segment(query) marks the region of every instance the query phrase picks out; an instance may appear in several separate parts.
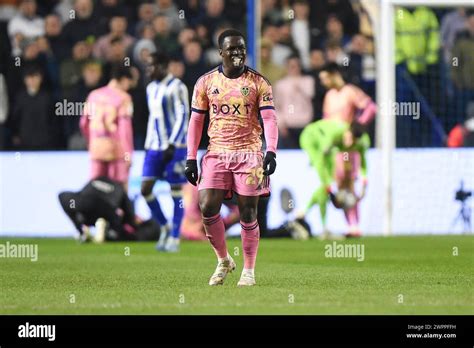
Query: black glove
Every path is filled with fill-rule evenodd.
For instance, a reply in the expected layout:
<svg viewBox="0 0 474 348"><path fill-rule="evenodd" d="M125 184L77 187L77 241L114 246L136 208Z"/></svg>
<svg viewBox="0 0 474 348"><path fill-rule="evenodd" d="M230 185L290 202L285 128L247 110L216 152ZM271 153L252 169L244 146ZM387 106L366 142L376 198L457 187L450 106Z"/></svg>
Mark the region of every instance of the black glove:
<svg viewBox="0 0 474 348"><path fill-rule="evenodd" d="M187 179L192 185L197 186L198 174L197 160L187 160L186 162L185 171L185 175Z"/></svg>
<svg viewBox="0 0 474 348"><path fill-rule="evenodd" d="M270 151L268 151L265 156L263 164L264 174L268 176L274 173L276 168L276 155L274 152Z"/></svg>
<svg viewBox="0 0 474 348"><path fill-rule="evenodd" d="M173 159L175 151L175 146L172 144L170 144L167 149L163 151L163 156L162 158L164 163L166 164L170 162Z"/></svg>

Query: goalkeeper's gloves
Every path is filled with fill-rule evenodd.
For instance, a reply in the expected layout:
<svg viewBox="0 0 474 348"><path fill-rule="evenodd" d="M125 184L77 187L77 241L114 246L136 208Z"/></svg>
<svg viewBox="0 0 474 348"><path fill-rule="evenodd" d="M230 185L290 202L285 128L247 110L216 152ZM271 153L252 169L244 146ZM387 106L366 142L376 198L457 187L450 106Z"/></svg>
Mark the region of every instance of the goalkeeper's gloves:
<svg viewBox="0 0 474 348"><path fill-rule="evenodd" d="M265 156L263 164L264 174L268 176L274 173L276 168L276 155L275 153L271 151L267 151L266 155Z"/></svg>
<svg viewBox="0 0 474 348"><path fill-rule="evenodd" d="M175 147L173 144L169 144L168 148L167 149L163 151L163 156L162 158L164 163L166 164L170 162L173 159L175 151Z"/></svg>
<svg viewBox="0 0 474 348"><path fill-rule="evenodd" d="M188 160L186 161L185 170L185 175L187 179L192 185L197 186L198 177L198 173L197 160Z"/></svg>

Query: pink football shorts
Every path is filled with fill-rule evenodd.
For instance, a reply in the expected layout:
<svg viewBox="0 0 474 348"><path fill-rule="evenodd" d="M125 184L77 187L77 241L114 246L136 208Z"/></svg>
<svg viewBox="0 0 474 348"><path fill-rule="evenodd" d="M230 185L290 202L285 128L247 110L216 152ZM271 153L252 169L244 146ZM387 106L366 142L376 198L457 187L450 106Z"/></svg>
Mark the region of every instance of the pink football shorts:
<svg viewBox="0 0 474 348"><path fill-rule="evenodd" d="M233 191L242 196L269 196L270 192L269 177L263 174L263 156L262 152L245 152L213 153L207 152L202 159L198 190L209 189L219 189L227 191L225 198L228 199L232 198Z"/></svg>
<svg viewBox="0 0 474 348"><path fill-rule="evenodd" d="M117 160L108 162L97 160L91 160L90 175L92 179L96 178L100 176L105 176L111 179L121 183L128 183L129 173L129 165L127 161L121 160Z"/></svg>

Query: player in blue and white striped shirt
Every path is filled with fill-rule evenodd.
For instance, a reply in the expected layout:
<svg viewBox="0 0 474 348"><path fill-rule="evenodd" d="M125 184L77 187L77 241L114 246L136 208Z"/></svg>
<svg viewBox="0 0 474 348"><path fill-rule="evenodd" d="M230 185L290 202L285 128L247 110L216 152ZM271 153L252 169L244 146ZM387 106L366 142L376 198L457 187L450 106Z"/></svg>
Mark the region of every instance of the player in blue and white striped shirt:
<svg viewBox="0 0 474 348"><path fill-rule="evenodd" d="M148 68L148 72L152 80L148 85L146 91L149 110L149 116L145 146L146 151L143 169L141 191L152 213L153 218L157 220L161 226L161 233L156 249L160 251L175 252L179 251L179 231L184 212L182 197L182 186L186 181L184 170L186 158L186 141L189 112L188 91L183 82L171 75L168 71L169 57L164 53L156 53L151 55ZM171 193L174 203L174 212L172 224L169 224L161 209L160 204L152 190L156 180L165 180L171 185Z"/></svg>

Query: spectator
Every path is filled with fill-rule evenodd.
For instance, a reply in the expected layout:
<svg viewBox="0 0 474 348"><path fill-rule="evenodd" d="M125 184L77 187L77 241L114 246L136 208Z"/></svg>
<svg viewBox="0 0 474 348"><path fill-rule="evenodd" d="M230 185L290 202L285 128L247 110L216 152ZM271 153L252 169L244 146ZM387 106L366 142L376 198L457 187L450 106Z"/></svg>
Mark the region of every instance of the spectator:
<svg viewBox="0 0 474 348"><path fill-rule="evenodd" d="M97 24L97 20L93 15L93 9L94 9L92 0L75 0L74 5L74 18L65 25L63 29L63 34L67 44L71 49L78 41L86 41L90 44L94 42L99 32L99 29Z"/></svg>
<svg viewBox="0 0 474 348"><path fill-rule="evenodd" d="M278 24L279 39L279 43L286 46L286 47L290 48L291 52L299 55L296 47L294 43L293 37L291 31L291 22L289 21L283 21Z"/></svg>
<svg viewBox="0 0 474 348"><path fill-rule="evenodd" d="M206 28L207 28L207 33L206 42L212 42L212 38L217 28L221 23L227 21L223 13L224 11L224 0L205 0L205 14L201 20L200 19L200 24Z"/></svg>
<svg viewBox="0 0 474 348"><path fill-rule="evenodd" d="M281 11L277 8L277 1L275 0L261 0L261 9L262 23L265 25L271 23L277 23L283 19Z"/></svg>
<svg viewBox="0 0 474 348"><path fill-rule="evenodd" d="M310 67L311 71L315 71L321 69L326 63L324 53L322 50L316 48L311 50L310 57Z"/></svg>
<svg viewBox="0 0 474 348"><path fill-rule="evenodd" d="M29 66L24 73L24 80L25 88L16 96L11 121L14 146L18 149L27 150L41 150L54 148L55 142L57 135L53 121L54 115L52 101L49 93L40 87L43 79L41 69L34 66Z"/></svg>
<svg viewBox="0 0 474 348"><path fill-rule="evenodd" d="M183 78L183 82L189 90L193 90L194 85L198 78L202 75L207 72L208 68L205 63L203 58L202 49L199 41L195 40L192 40L185 46L183 52L184 56L185 72Z"/></svg>
<svg viewBox="0 0 474 348"><path fill-rule="evenodd" d="M313 99L313 105L314 115L313 120L316 120L322 118L322 108L325 94L325 90L323 86L319 82L319 73L326 63L323 51L319 49L312 49L310 57L311 68L309 72L313 78L315 82L315 95Z"/></svg>
<svg viewBox="0 0 474 348"><path fill-rule="evenodd" d="M62 35L62 25L61 20L59 16L55 14L51 14L45 17L45 37L47 41L49 47L51 51L58 63L64 59L69 56L69 49L65 40Z"/></svg>
<svg viewBox="0 0 474 348"><path fill-rule="evenodd" d="M126 51L134 42L134 38L126 33L127 27L127 21L126 17L122 16L113 16L109 22L110 32L105 35L100 37L96 42L93 48L93 54L95 58L103 60L109 60L111 52L111 41L114 39L120 39L123 43Z"/></svg>
<svg viewBox="0 0 474 348"><path fill-rule="evenodd" d="M140 39L135 45L133 49L133 55L132 55L135 66L136 65L140 72L141 79L141 83L145 83L144 78L146 74L147 63L152 53L156 52L156 47L152 40L148 39Z"/></svg>
<svg viewBox="0 0 474 348"><path fill-rule="evenodd" d="M171 74L181 80L183 80L183 79L185 72L185 66L183 62L179 59L175 57L170 57L170 62L168 67Z"/></svg>
<svg viewBox="0 0 474 348"><path fill-rule="evenodd" d="M323 39L322 43L323 47L326 47L328 42L335 42L344 48L345 46L349 44L350 40L349 36L344 34L344 27L342 23L336 16L332 15L327 19L326 26L326 33Z"/></svg>
<svg viewBox="0 0 474 348"><path fill-rule="evenodd" d="M114 17L118 17L125 18L125 21L128 22L128 13L127 8L121 1L117 0L100 0L96 1L96 5L94 11L94 17L98 19L97 26L98 24L98 30L97 34L105 34L110 27L111 21Z"/></svg>
<svg viewBox="0 0 474 348"><path fill-rule="evenodd" d="M298 38L295 41L295 45L299 53L301 59L302 65L305 70L309 69L310 65L310 53L311 33L309 19L309 6L306 0L296 0L293 5L295 16L294 20L291 23L291 34L293 38Z"/></svg>
<svg viewBox="0 0 474 348"><path fill-rule="evenodd" d="M158 50L162 50L168 52L169 54L173 54L177 53L179 49L179 45L175 34L171 32L168 17L162 15L158 15L152 20L153 28L156 34L154 40L155 45Z"/></svg>
<svg viewBox="0 0 474 348"><path fill-rule="evenodd" d="M214 33L212 40L212 46L211 46L205 50L205 61L208 67L213 67L218 65L221 63L222 59L219 52L218 38L221 33L230 27L230 24L226 22L222 22L218 27Z"/></svg>
<svg viewBox="0 0 474 348"><path fill-rule="evenodd" d="M202 17L204 12L201 6L202 1L198 0L182 0L180 6L184 11L188 25L192 27L194 27L198 25L200 20Z"/></svg>
<svg viewBox="0 0 474 348"><path fill-rule="evenodd" d="M72 57L68 59L63 61L60 66L60 84L65 94L69 94L69 89L79 81L81 77L82 66L87 60L91 58L91 54L92 48L84 41L78 41L74 46L72 52Z"/></svg>
<svg viewBox="0 0 474 348"><path fill-rule="evenodd" d="M245 29L242 19L246 17L247 13L245 4L243 5L241 0L225 0L223 15L223 21L229 21L231 25L227 28L231 27L236 28L242 31Z"/></svg>
<svg viewBox="0 0 474 348"><path fill-rule="evenodd" d="M12 56L21 56L21 51L20 47L22 39L35 39L40 36L44 35L44 20L36 15L37 5L35 0L21 0L19 7L19 13L12 18L8 24L8 34L11 40L12 52Z"/></svg>
<svg viewBox="0 0 474 348"><path fill-rule="evenodd" d="M154 8L153 4L149 3L143 3L139 5L138 12L138 22L136 23L135 30L135 36L143 37L142 36L142 31L145 25L150 24L152 23L154 16Z"/></svg>
<svg viewBox="0 0 474 348"><path fill-rule="evenodd" d="M473 65L474 59L474 10L467 15L467 28L459 34L452 51L452 56L457 58L456 64L450 64L451 75L455 88L456 108L458 112L464 112L469 101L474 100L474 69Z"/></svg>
<svg viewBox="0 0 474 348"><path fill-rule="evenodd" d="M126 64L126 58L128 58L126 54L126 47L123 39L119 38L115 38L111 40L110 51L108 55L107 59L104 65L104 79L108 81L111 77L112 70L114 66L130 66Z"/></svg>
<svg viewBox="0 0 474 348"><path fill-rule="evenodd" d="M339 41L328 41L326 45L325 55L328 62L333 62L339 65L340 66L348 66L349 60L348 56L338 42Z"/></svg>
<svg viewBox="0 0 474 348"><path fill-rule="evenodd" d="M361 34L355 34L352 39L349 48L349 56L350 60L349 67L351 71L351 75L352 79L350 81L354 84L360 87L373 99L375 99L375 94L376 64L374 56L368 53L368 47L367 38Z"/></svg>
<svg viewBox="0 0 474 348"><path fill-rule="evenodd" d="M262 38L261 43L260 56L261 60L260 67L260 71L263 76L267 77L272 84L274 84L285 76L285 69L273 63L271 59L272 55L272 45L270 41Z"/></svg>
<svg viewBox="0 0 474 348"><path fill-rule="evenodd" d="M466 27L466 9L461 7L446 14L443 18L441 22L441 27L440 32L442 44L444 61L449 65L451 65L451 52L454 46L455 41L457 36L459 32L463 31Z"/></svg>
<svg viewBox="0 0 474 348"><path fill-rule="evenodd" d="M178 36L178 40L179 44L181 47L182 48L188 43L193 40L197 39L197 35L195 30L189 27L185 27L179 32Z"/></svg>
<svg viewBox="0 0 474 348"><path fill-rule="evenodd" d="M279 140L283 148L299 148L299 137L304 127L313 120L313 114L312 99L315 93L315 82L312 76L303 76L299 56L293 55L287 59L287 76L275 84L274 93L275 106L278 117L279 136Z"/></svg>
<svg viewBox="0 0 474 348"><path fill-rule="evenodd" d="M58 14L61 19L61 23L65 24L71 20L72 20L71 15L73 9L74 11L74 4L75 0L62 0L55 6L54 11L54 13Z"/></svg>
<svg viewBox="0 0 474 348"><path fill-rule="evenodd" d="M267 24L263 30L263 38L269 41L272 45L272 62L279 66L284 67L287 59L293 53L291 48L287 46L280 43L280 37L281 39L280 33L278 27L274 24Z"/></svg>
<svg viewBox="0 0 474 348"><path fill-rule="evenodd" d="M451 75L455 85L458 89L465 90L470 90L474 91L474 69L473 65L474 59L474 11L469 13L466 23L468 27L459 34L452 51L452 56L457 58L457 64L451 64Z"/></svg>
<svg viewBox="0 0 474 348"><path fill-rule="evenodd" d="M155 0L155 14L165 16L168 20L170 30L173 34L177 34L185 26L186 22L184 15L184 13L180 14L176 6L172 0Z"/></svg>
<svg viewBox="0 0 474 348"><path fill-rule="evenodd" d="M413 75L420 75L426 73L428 65L435 65L438 61L438 50L440 46L438 21L434 12L426 6L420 6L410 10L400 7L396 8L395 21L395 28L396 32L395 41L395 64L405 64L409 73Z"/></svg>
<svg viewBox="0 0 474 348"><path fill-rule="evenodd" d="M209 28L204 25L205 24L199 23L196 27L196 34L197 32L198 39L201 43L201 46L205 49L211 47L211 40L209 32Z"/></svg>
<svg viewBox="0 0 474 348"><path fill-rule="evenodd" d="M156 34L151 23L144 23L139 27L137 28L138 32L138 39L148 39L153 41L155 37Z"/></svg>
<svg viewBox="0 0 474 348"><path fill-rule="evenodd" d="M102 79L102 67L100 63L96 61L89 61L83 64L80 80L71 87L68 93L64 95L67 102L72 102L83 103L91 91L100 87ZM79 124L79 117L82 115L69 115L65 117L63 127L68 149L77 150L82 150L87 148L84 140L80 133Z"/></svg>
<svg viewBox="0 0 474 348"><path fill-rule="evenodd" d="M359 19L352 6L350 0L328 0L326 1L315 1L311 3L310 22L320 32L324 32L325 28L324 27L329 16L336 16L345 27L345 33L348 35L352 35L359 32Z"/></svg>
<svg viewBox="0 0 474 348"><path fill-rule="evenodd" d="M7 87L4 76L2 72L0 72L0 150L4 150L6 143L5 138L6 140L6 129L5 125L7 117L9 111L8 94Z"/></svg>

